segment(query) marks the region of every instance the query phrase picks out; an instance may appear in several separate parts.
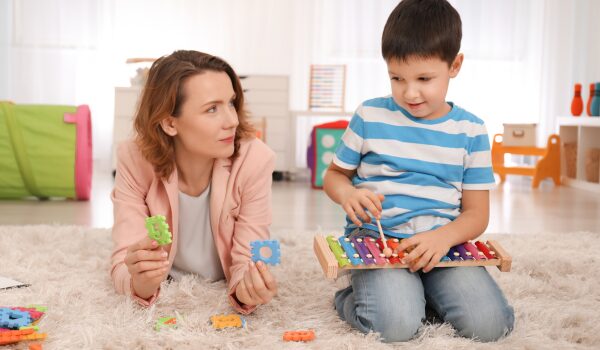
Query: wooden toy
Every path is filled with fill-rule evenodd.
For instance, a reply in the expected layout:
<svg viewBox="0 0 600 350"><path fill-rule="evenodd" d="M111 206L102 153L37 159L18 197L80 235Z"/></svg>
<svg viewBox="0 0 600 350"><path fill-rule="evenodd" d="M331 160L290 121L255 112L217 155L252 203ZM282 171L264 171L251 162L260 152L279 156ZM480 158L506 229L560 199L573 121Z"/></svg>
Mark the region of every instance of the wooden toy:
<svg viewBox="0 0 600 350"><path fill-rule="evenodd" d="M382 251L384 246L382 240L369 237L350 239L344 236L336 238L332 235L327 236L317 235L314 239L314 251L326 277L334 280L341 271L357 269L400 268L406 268L410 266L401 262L404 252L396 250L400 240L394 238L387 240L387 245L395 252L387 259ZM481 266L497 266L500 271L505 272L510 271L512 258L500 245L497 241L489 240L485 242L467 242L451 248L447 256L442 259L435 267Z"/></svg>
<svg viewBox="0 0 600 350"><path fill-rule="evenodd" d="M533 177L532 184L532 188L537 188L542 180L548 177L552 178L556 186L561 184L560 175L560 150L561 144L559 135L554 134L550 135L548 139L546 148L519 146L504 146L502 142L502 134L496 134L493 139L491 154L493 171L499 175L501 182L504 182L508 174L531 176ZM520 166L506 166L504 160L505 154L532 155L541 157L534 167Z"/></svg>
<svg viewBox="0 0 600 350"><path fill-rule="evenodd" d="M297 342L301 341L306 342L311 341L315 339L315 334L313 330L305 330L307 331L301 330L303 331L288 331L284 332L283 336L283 340L286 341L293 341Z"/></svg>
<svg viewBox="0 0 600 350"><path fill-rule="evenodd" d="M280 246L278 240L257 240L250 243L252 256L252 261L256 262L258 261L262 261L266 264L275 265L280 263ZM261 249L268 248L270 251L270 256L266 256L261 253Z"/></svg>
<svg viewBox="0 0 600 350"><path fill-rule="evenodd" d="M346 73L346 65L322 64L313 64L310 68L309 101L309 109L321 111L344 111Z"/></svg>
<svg viewBox="0 0 600 350"><path fill-rule="evenodd" d="M391 257L392 253L392 249L387 246L387 241L384 236L383 230L379 219L376 219L376 221L380 235L380 239L384 248L383 247L383 251L382 251L385 257L387 258Z"/></svg>
<svg viewBox="0 0 600 350"><path fill-rule="evenodd" d="M145 219L145 225L148 232L148 236L152 239L156 241L161 246L166 245L172 243L171 235L168 224L164 215L155 215Z"/></svg>

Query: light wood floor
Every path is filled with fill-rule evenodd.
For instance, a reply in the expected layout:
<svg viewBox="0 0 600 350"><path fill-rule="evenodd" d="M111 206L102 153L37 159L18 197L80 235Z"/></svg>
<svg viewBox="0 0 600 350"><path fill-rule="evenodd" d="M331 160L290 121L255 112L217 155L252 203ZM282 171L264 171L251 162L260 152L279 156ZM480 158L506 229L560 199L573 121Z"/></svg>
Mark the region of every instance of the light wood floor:
<svg viewBox="0 0 600 350"><path fill-rule="evenodd" d="M600 195L568 187L554 187L551 182L544 182L537 191L531 188L531 181L527 177L509 176L507 182L491 192L491 217L487 232L492 233L523 233L587 231L600 232ZM112 186L112 176L106 171L94 173L92 200L83 202L56 200L44 201L31 200L15 201L0 201L0 225L59 224L68 224L107 228L112 226L112 204L109 197ZM318 230L341 232L344 216L342 210L321 191L312 189L307 181L294 181L292 182L275 182L273 188L273 229Z"/></svg>

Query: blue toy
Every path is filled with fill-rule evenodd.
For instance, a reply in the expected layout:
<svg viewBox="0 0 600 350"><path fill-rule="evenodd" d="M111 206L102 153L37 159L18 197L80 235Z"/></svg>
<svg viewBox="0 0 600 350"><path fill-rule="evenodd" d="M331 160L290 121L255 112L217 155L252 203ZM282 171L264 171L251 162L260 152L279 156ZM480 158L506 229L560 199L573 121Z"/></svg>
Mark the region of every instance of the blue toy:
<svg viewBox="0 0 600 350"><path fill-rule="evenodd" d="M21 311L8 308L0 308L0 328L17 329L28 326L33 322L29 313Z"/></svg>
<svg viewBox="0 0 600 350"><path fill-rule="evenodd" d="M253 262L262 261L266 264L275 265L280 263L280 246L277 240L258 240L250 243L251 247L252 259ZM262 256L261 251L263 247L269 248L271 252L271 257L266 257Z"/></svg>

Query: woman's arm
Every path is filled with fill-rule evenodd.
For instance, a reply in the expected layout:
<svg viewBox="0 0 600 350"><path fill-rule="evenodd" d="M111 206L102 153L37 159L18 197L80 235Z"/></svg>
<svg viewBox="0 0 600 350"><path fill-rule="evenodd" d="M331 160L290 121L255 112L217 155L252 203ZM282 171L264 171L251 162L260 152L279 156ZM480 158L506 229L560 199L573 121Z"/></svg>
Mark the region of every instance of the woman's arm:
<svg viewBox="0 0 600 350"><path fill-rule="evenodd" d="M150 214L145 201L146 194L152 180L152 171L148 164L140 164L141 155L133 153L137 151L133 143L125 143L120 146L117 153L118 161L114 187L111 196L113 202L114 220L112 235L114 245L111 260L111 277L117 293L130 295L141 304L147 306L153 303L158 295L158 288L147 288L147 286L140 286L138 281L136 287L126 263L127 256L131 266L144 260L153 260L160 262L167 260L158 249L151 253L152 247L141 247L139 253L133 252L131 248L137 245L147 237L145 226L145 219ZM140 291L142 295L138 296L136 290ZM147 266L140 266L141 270ZM152 293L149 289L155 289ZM149 175L146 170L150 170Z"/></svg>
<svg viewBox="0 0 600 350"><path fill-rule="evenodd" d="M275 159L274 153L261 143L260 146L251 143L250 147L258 147L264 151L250 155L244 160L244 164L247 168L240 186L240 212L235 220L231 255L232 259L229 284L228 288L230 301L239 312L247 314L253 311L257 307L254 305L242 305L236 294L236 290L241 281L245 279L246 272L254 273L263 272L261 267L256 271L250 271L251 253L250 241L269 239L270 235L269 230L272 220L271 190Z"/></svg>

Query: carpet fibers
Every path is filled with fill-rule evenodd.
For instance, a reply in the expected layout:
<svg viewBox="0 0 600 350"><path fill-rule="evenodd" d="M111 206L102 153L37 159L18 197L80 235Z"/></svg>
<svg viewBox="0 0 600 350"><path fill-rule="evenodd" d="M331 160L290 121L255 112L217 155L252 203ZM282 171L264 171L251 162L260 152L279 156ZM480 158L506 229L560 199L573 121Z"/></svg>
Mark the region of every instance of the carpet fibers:
<svg viewBox="0 0 600 350"><path fill-rule="evenodd" d="M312 252L312 238L315 232L273 232L273 238L281 240L282 264L271 269L279 281L279 295L273 302L247 317L247 329L213 330L208 322L210 315L233 312L226 300L224 282L207 283L191 276L164 286L159 301L151 308L143 309L122 296L115 294L108 275L111 246L110 230L65 226L0 226L0 275L30 283L28 288L0 290L0 306L46 305L49 309L40 323L40 332L49 333L43 349L306 349L409 349L600 349L600 280L596 274L600 271L600 233L581 232L558 235L499 235L486 237L498 239L513 258L512 272L500 273L496 268L489 268L515 309L516 316L515 329L512 334L496 343L485 344L458 337L448 324L424 325L415 339L407 343L385 344L379 341L376 334L363 335L340 320L331 305L336 286L325 278ZM286 343L281 340L284 330L314 329L317 337L312 343ZM153 330L155 321L161 316L177 316L179 327L158 332ZM26 349L26 345L20 344L13 349Z"/></svg>

